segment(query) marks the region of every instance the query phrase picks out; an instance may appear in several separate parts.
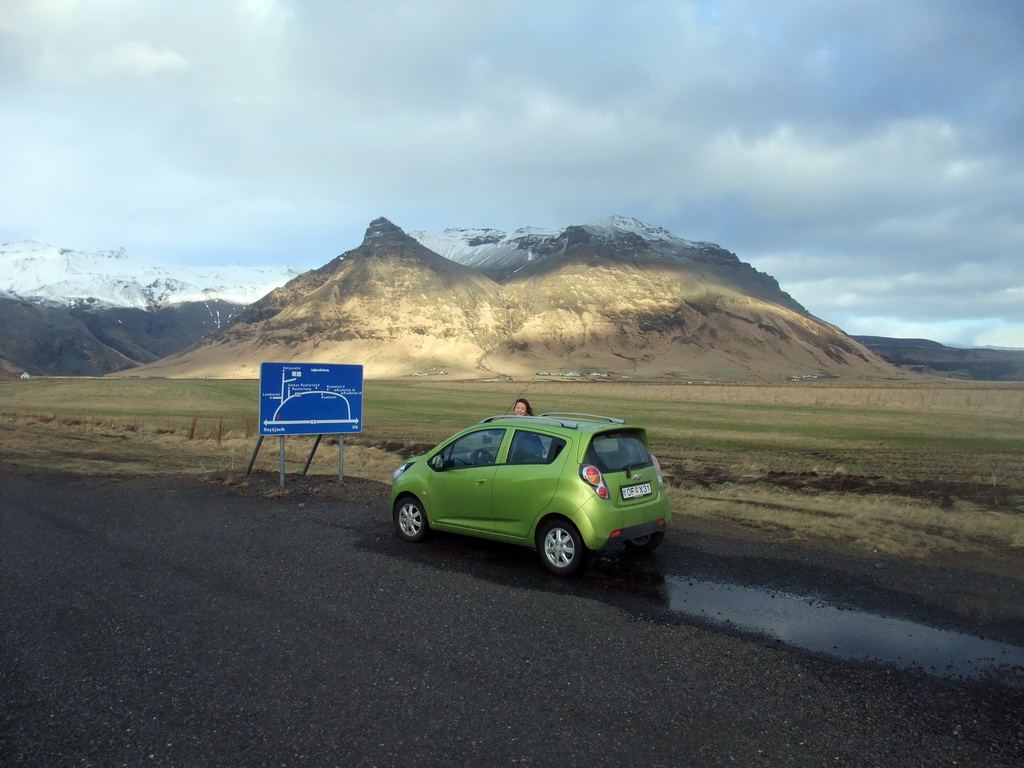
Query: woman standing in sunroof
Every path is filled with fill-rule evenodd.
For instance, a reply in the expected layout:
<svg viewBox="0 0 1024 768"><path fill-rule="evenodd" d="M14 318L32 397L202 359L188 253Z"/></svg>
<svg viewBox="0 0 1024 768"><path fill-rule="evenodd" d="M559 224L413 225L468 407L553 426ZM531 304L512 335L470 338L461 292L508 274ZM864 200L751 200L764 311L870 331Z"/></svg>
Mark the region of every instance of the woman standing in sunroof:
<svg viewBox="0 0 1024 768"><path fill-rule="evenodd" d="M524 398L518 398L515 402L513 411L515 415L521 416L526 415L533 416L533 410L528 400Z"/></svg>

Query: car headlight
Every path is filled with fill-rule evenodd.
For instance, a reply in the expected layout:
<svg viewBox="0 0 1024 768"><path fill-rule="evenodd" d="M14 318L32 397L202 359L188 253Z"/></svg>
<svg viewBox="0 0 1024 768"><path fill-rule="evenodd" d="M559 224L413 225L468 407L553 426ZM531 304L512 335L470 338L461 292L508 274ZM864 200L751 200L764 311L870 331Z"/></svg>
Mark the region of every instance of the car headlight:
<svg viewBox="0 0 1024 768"><path fill-rule="evenodd" d="M394 471L393 476L393 481L396 481L407 469L413 465L414 461L407 461L402 464Z"/></svg>

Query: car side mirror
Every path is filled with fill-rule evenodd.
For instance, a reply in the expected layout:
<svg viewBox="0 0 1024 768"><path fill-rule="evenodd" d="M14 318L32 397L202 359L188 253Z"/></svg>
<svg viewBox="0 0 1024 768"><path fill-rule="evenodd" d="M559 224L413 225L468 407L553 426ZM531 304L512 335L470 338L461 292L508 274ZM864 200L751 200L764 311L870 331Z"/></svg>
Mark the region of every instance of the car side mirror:
<svg viewBox="0 0 1024 768"><path fill-rule="evenodd" d="M448 468L442 454L438 454L430 459L429 464L434 471L443 471Z"/></svg>

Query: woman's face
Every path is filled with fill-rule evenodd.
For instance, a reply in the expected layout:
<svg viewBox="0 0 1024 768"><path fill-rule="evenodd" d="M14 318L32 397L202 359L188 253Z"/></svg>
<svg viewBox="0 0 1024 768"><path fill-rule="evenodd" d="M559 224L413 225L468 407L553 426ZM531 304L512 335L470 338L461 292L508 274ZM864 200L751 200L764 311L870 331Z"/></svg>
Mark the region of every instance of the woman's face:
<svg viewBox="0 0 1024 768"><path fill-rule="evenodd" d="M520 401L515 403L514 410L515 415L527 415L527 409L525 403Z"/></svg>

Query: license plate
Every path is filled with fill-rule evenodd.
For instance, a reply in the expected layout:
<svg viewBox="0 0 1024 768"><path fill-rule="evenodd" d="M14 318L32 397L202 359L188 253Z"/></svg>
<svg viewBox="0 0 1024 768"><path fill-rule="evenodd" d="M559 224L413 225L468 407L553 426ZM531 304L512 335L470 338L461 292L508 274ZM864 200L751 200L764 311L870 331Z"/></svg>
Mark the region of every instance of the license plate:
<svg viewBox="0 0 1024 768"><path fill-rule="evenodd" d="M650 483L641 483L643 484L622 487L621 492L622 498L626 500L640 498L652 494L652 488Z"/></svg>

